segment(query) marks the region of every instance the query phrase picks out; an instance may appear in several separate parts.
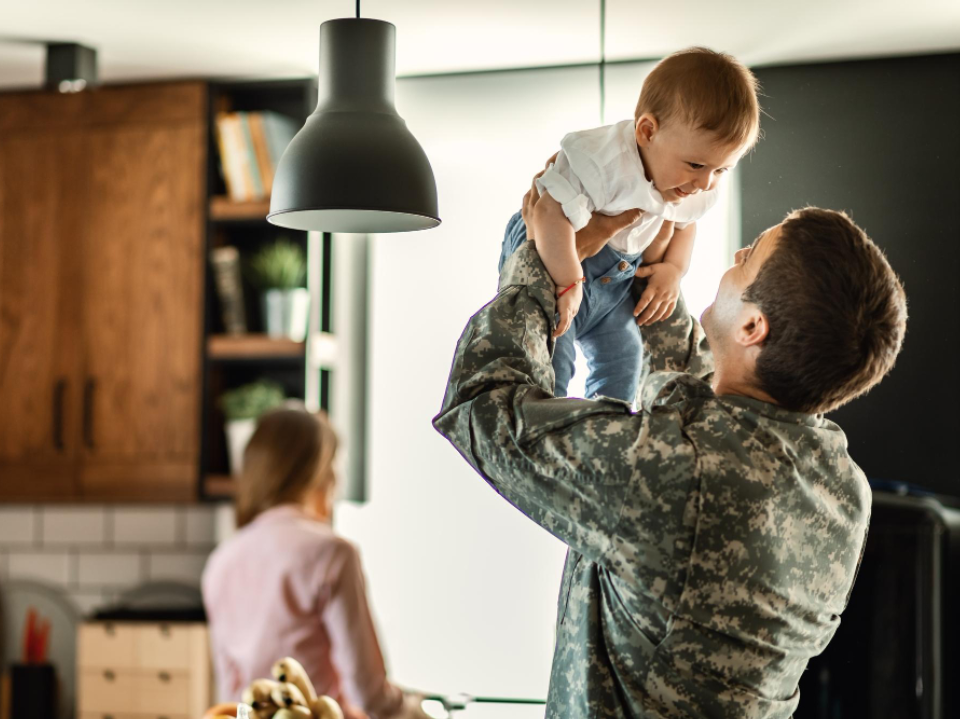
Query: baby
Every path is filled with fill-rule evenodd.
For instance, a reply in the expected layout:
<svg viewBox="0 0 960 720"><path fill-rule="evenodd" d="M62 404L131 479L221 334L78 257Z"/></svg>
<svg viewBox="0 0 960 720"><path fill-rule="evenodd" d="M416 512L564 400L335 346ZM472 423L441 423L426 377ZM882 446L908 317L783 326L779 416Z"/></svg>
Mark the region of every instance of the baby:
<svg viewBox="0 0 960 720"><path fill-rule="evenodd" d="M633 120L565 135L557 159L537 181L542 197L534 211L532 235L543 263L556 284L559 320L554 335L555 396L564 396L574 371L575 343L579 345L588 363L586 397L604 396L634 403L639 381L642 347L639 327L670 317L677 303L680 281L689 268L697 222L717 201L717 183L757 141L759 133L759 107L756 80L749 70L732 57L703 48L691 48L674 54L659 62L644 82ZM613 216L633 208L642 210L638 220L612 237L602 251L580 264L574 234L586 225L594 212ZM527 239L519 212L508 224L499 266ZM647 278L647 287L635 307L630 293L634 276Z"/></svg>

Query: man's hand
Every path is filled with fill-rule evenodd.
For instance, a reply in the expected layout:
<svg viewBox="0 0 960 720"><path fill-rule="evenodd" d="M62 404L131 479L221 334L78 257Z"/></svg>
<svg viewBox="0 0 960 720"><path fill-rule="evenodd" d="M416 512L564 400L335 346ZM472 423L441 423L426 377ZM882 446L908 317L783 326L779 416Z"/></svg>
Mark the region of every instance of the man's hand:
<svg viewBox="0 0 960 720"><path fill-rule="evenodd" d="M615 216L610 216L594 213L586 226L576 233L576 246L580 262L599 253L611 238L618 232L636 222L642 214L642 210L632 209ZM535 175L530 188L523 198L521 213L529 239L534 239L533 230L533 211L540 197L535 181L543 175L547 168L556 161L558 152L548 159L545 168Z"/></svg>
<svg viewBox="0 0 960 720"><path fill-rule="evenodd" d="M669 317L674 312L679 296L682 274L680 269L670 263L659 263L651 265L640 266L635 273L637 277L648 278L648 284L634 310L634 315L637 319L638 326L647 326Z"/></svg>

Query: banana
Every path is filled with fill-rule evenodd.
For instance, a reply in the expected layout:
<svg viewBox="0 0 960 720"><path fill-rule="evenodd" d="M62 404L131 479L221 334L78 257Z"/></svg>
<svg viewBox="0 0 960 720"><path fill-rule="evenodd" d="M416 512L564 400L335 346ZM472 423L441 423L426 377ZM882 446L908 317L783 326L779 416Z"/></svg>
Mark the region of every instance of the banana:
<svg viewBox="0 0 960 720"><path fill-rule="evenodd" d="M272 716L277 720L304 720L312 717L311 711L307 707L298 705L292 705L292 706L281 708Z"/></svg>
<svg viewBox="0 0 960 720"><path fill-rule="evenodd" d="M253 710L253 717L259 720L266 720L273 717L280 708L271 702L261 703L259 708Z"/></svg>
<svg viewBox="0 0 960 720"><path fill-rule="evenodd" d="M273 701L271 696L273 692L280 684L273 680L269 679L259 679L252 682L244 692L242 696L242 701L253 709L253 713L256 718L271 718L278 708L278 704Z"/></svg>
<svg viewBox="0 0 960 720"><path fill-rule="evenodd" d="M311 702L317 698L315 690L309 678L302 665L296 660L291 657L287 657L279 660L272 666L272 673L275 679L281 682L291 683L298 688L307 702Z"/></svg>
<svg viewBox="0 0 960 720"><path fill-rule="evenodd" d="M297 686L288 682L280 682L272 689L271 698L274 704L281 708L295 706L308 707L309 703Z"/></svg>
<svg viewBox="0 0 960 720"><path fill-rule="evenodd" d="M310 704L310 708L313 714L313 717L325 720L341 720L344 716L342 710L339 705L333 698L324 695L319 697Z"/></svg>

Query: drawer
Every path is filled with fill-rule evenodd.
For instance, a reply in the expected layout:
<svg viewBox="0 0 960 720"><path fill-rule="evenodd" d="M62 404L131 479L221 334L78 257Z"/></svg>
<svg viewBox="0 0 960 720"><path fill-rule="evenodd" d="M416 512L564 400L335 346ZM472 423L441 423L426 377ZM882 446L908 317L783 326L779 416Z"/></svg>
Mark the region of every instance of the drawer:
<svg viewBox="0 0 960 720"><path fill-rule="evenodd" d="M188 673L173 673L164 671L150 672L141 671L136 678L136 704L133 710L143 717L162 717L185 718L190 716L190 685Z"/></svg>
<svg viewBox="0 0 960 720"><path fill-rule="evenodd" d="M78 673L78 704L81 714L99 717L106 715L118 717L130 717L137 709L136 695L138 687L138 677L130 671L116 671L108 669L99 670L83 670Z"/></svg>
<svg viewBox="0 0 960 720"><path fill-rule="evenodd" d="M167 624L144 624L136 627L136 663L138 668L174 671L191 669L191 637L195 631L190 627Z"/></svg>
<svg viewBox="0 0 960 720"><path fill-rule="evenodd" d="M131 625L115 623L86 623L80 626L78 634L77 663L79 669L116 668L131 668L135 661L136 630Z"/></svg>

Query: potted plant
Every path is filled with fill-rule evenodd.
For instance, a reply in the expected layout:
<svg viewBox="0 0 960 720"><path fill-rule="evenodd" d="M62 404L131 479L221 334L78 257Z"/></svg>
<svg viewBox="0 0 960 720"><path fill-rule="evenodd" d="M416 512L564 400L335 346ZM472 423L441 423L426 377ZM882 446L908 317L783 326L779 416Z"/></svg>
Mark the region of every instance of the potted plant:
<svg viewBox="0 0 960 720"><path fill-rule="evenodd" d="M262 248L252 259L249 265L250 280L261 291L264 321L267 334L272 337L287 337L300 343L305 339L307 330L307 318L310 302L309 291L304 287L306 276L306 263L304 251L300 246L285 239L281 239Z"/></svg>
<svg viewBox="0 0 960 720"><path fill-rule="evenodd" d="M230 468L232 474L237 475L242 471L243 456L246 446L256 427L257 421L263 413L282 404L285 398L282 388L272 381L260 380L225 392L219 397L219 404L226 418L225 430L227 438Z"/></svg>

